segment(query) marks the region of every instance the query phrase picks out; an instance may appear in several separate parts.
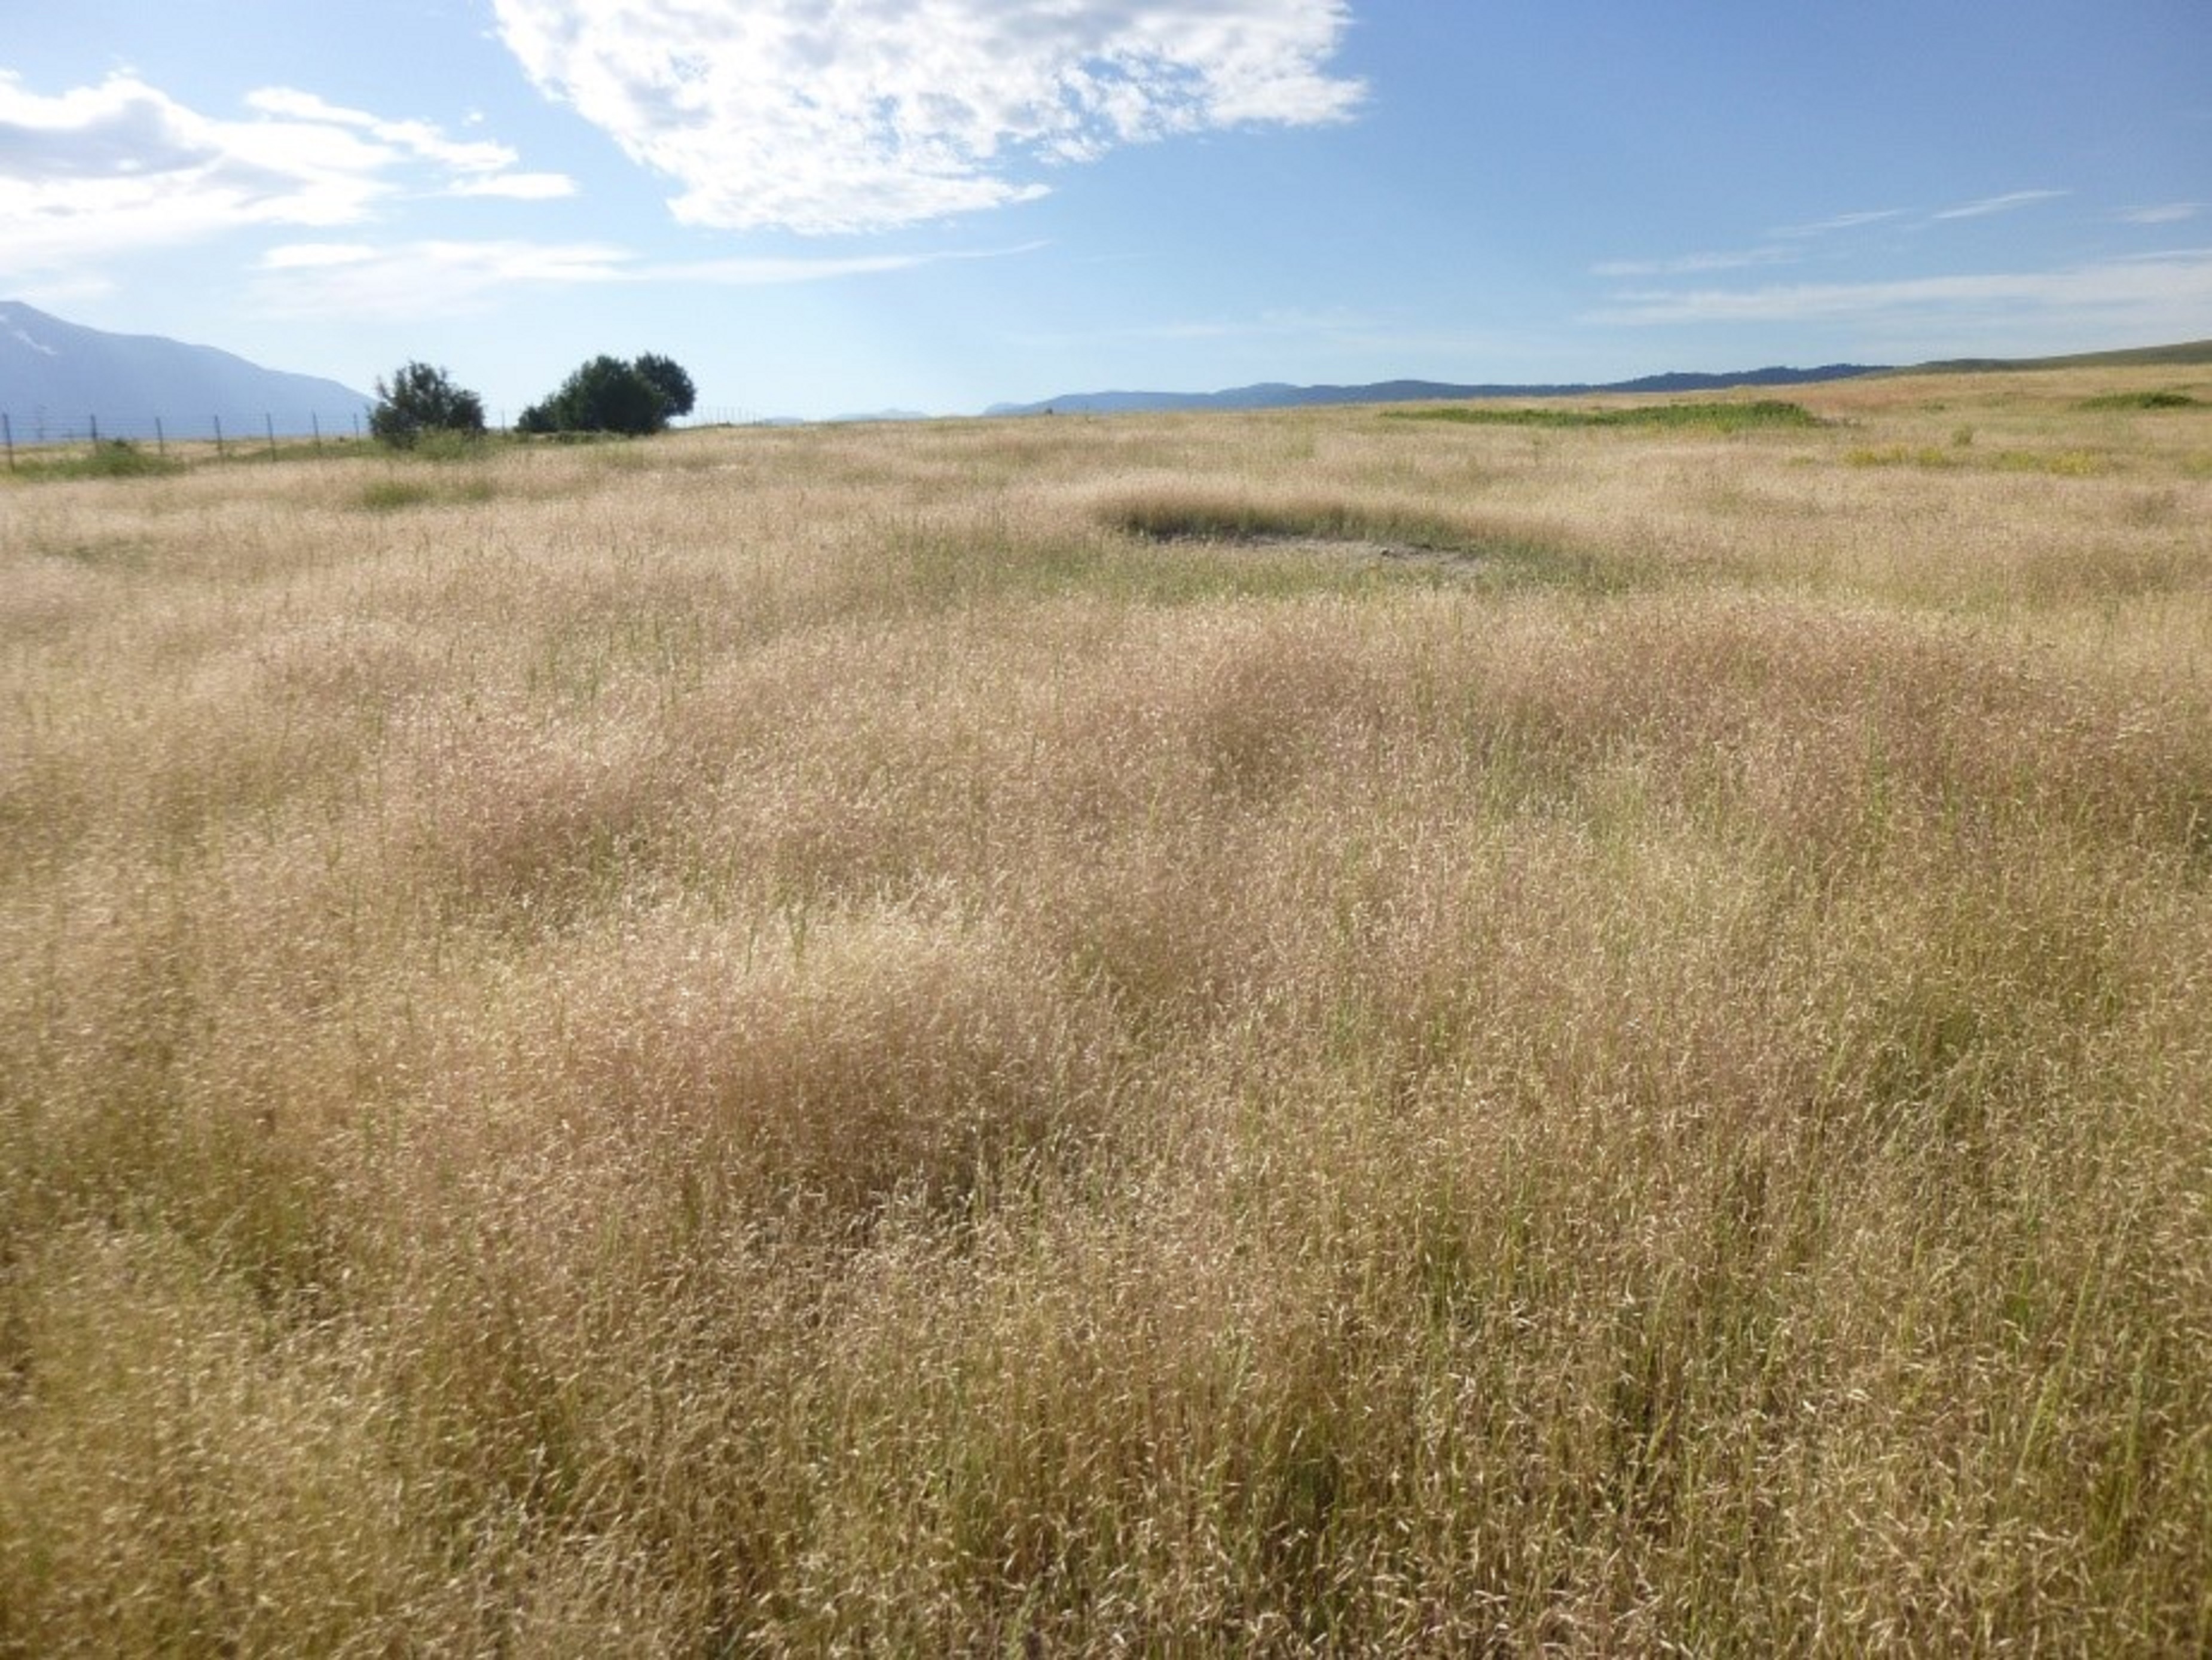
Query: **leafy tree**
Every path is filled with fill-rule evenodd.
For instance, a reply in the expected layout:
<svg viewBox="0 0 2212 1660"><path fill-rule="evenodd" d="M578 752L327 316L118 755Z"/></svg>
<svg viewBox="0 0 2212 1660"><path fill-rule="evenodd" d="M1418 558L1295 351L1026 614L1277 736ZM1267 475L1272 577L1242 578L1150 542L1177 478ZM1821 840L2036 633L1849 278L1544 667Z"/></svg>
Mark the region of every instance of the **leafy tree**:
<svg viewBox="0 0 2212 1660"><path fill-rule="evenodd" d="M387 382L380 377L376 383L378 401L369 417L372 434L385 443L398 448L412 448L426 432L449 432L473 437L483 435L485 427L482 402L477 393L455 386L445 368L410 361Z"/></svg>
<svg viewBox="0 0 2212 1660"><path fill-rule="evenodd" d="M680 365L666 356L648 353L637 357L633 367L662 392L669 419L690 414L696 406L696 389L690 376Z"/></svg>
<svg viewBox="0 0 2212 1660"><path fill-rule="evenodd" d="M696 404L696 392L689 374L672 360L648 353L632 362L602 355L582 365L548 398L525 410L517 425L521 432L541 435L561 432L611 432L641 436L662 430L672 417L689 413Z"/></svg>

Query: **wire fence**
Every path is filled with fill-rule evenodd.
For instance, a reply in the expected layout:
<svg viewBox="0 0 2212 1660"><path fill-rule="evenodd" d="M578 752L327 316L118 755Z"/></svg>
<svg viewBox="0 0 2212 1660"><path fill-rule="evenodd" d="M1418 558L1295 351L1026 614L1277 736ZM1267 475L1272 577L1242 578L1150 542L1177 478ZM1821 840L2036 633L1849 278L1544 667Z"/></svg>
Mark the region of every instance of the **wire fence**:
<svg viewBox="0 0 2212 1660"><path fill-rule="evenodd" d="M165 455L170 445L213 445L221 454L235 448L264 447L273 452L283 441L321 443L362 440L370 436L371 404L301 411L127 417L37 409L23 413L0 410L0 446L11 469L20 451L47 453L118 443L148 447ZM761 424L763 417L753 411L732 406L696 410L677 425L687 428ZM512 429L508 410L493 412L492 429L504 433Z"/></svg>
<svg viewBox="0 0 2212 1660"><path fill-rule="evenodd" d="M0 410L0 441L12 466L18 451L44 451L115 443L150 446L163 453L170 445L212 443L224 452L232 447L264 445L272 448L282 440L321 441L362 438L368 435L370 404L301 411L126 417L35 409L25 414Z"/></svg>

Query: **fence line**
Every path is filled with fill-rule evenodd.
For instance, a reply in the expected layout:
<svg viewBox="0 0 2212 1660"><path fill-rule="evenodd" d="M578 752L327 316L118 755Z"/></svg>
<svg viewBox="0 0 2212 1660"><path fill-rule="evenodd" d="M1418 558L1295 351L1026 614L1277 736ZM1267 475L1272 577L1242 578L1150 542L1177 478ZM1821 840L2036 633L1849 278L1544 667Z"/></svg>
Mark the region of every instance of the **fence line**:
<svg viewBox="0 0 2212 1660"><path fill-rule="evenodd" d="M223 412L198 415L170 414L117 418L114 415L36 408L26 412L0 410L0 447L4 447L7 465L13 468L18 451L46 451L116 442L149 445L164 453L169 443L213 443L221 453L238 447L276 447L279 441L337 441L368 438L372 404L289 412ZM673 424L683 428L759 424L763 417L750 410L726 406L699 409ZM502 432L511 429L508 410L496 410L492 429Z"/></svg>
<svg viewBox="0 0 2212 1660"><path fill-rule="evenodd" d="M27 412L0 410L0 436L11 466L17 452L120 442L149 444L164 452L168 443L216 443L220 449L240 444L274 446L280 439L324 441L367 436L370 404L296 411L222 412L180 416L173 413L133 417L38 408Z"/></svg>

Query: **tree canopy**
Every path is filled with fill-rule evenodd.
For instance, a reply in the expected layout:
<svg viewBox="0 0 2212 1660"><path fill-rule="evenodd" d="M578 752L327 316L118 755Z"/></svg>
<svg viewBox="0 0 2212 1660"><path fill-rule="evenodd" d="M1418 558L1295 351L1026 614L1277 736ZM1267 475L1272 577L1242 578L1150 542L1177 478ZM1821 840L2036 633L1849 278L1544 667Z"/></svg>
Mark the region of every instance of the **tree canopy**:
<svg viewBox="0 0 2212 1660"><path fill-rule="evenodd" d="M550 398L526 410L518 424L525 433L605 432L643 435L661 431L673 417L690 413L696 404L696 389L688 373L671 358L647 353L631 362L601 354L577 368Z"/></svg>

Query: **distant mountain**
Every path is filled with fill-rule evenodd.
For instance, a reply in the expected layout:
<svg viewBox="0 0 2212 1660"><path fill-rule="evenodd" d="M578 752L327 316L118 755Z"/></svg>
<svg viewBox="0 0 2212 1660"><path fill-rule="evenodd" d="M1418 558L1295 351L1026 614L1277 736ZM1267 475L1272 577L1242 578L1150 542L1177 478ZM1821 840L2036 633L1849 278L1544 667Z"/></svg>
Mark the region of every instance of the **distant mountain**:
<svg viewBox="0 0 2212 1660"><path fill-rule="evenodd" d="M984 412L992 417L1063 413L1105 414L1148 410L1265 409L1308 405L1633 393L1706 392L1741 386L1794 386L1890 371L1885 366L1834 364L1812 368L1774 367L1734 373L1669 373L1620 382L1522 385L1493 384L1466 385L1406 380L1355 386L1302 386L1267 383L1209 393L1114 392L1071 394L1038 403L994 404Z"/></svg>
<svg viewBox="0 0 2212 1660"><path fill-rule="evenodd" d="M1910 373L1936 374L2120 367L2197 367L2212 364L2212 339L2166 345L2032 359L1960 359L1935 362L1916 366Z"/></svg>
<svg viewBox="0 0 2212 1660"><path fill-rule="evenodd" d="M158 337L112 334L62 321L20 302L0 301L0 405L15 443L87 437L95 423L101 436L151 439L157 434L177 439L213 437L219 422L224 434L244 440L267 433L350 435L373 404L371 397L332 380L264 368L228 352Z"/></svg>

